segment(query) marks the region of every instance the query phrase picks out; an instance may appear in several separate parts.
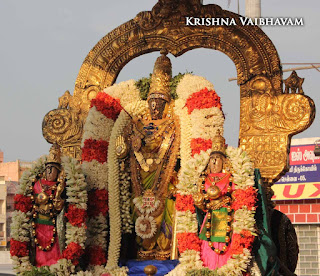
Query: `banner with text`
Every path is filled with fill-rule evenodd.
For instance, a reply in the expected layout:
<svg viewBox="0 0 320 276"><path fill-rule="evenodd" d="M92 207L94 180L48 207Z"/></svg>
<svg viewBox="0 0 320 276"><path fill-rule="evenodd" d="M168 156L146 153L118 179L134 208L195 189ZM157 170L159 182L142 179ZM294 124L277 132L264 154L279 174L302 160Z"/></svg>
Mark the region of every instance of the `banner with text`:
<svg viewBox="0 0 320 276"><path fill-rule="evenodd" d="M316 157L314 154L314 144L292 145L290 149L289 161L290 166L290 170L283 176L273 186L274 194L273 200L288 200L311 199L320 198L320 157Z"/></svg>

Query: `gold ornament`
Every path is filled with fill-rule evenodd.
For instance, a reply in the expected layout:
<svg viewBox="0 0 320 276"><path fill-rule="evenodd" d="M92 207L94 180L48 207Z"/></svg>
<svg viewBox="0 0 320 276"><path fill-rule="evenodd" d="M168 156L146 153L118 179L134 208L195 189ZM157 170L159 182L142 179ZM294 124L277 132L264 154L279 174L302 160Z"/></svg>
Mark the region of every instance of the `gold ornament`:
<svg viewBox="0 0 320 276"><path fill-rule="evenodd" d="M60 172L61 168L60 166L61 162L61 155L60 146L57 144L53 144L50 149L48 158L46 164L47 165L49 164L53 166L59 170Z"/></svg>
<svg viewBox="0 0 320 276"><path fill-rule="evenodd" d="M170 59L166 56L168 52L165 48L160 51L161 56L157 58L151 79L150 90L149 89L148 102L150 99L154 99L156 98L165 100L166 102L170 102L171 99L170 94L170 83L172 75L172 67Z"/></svg>
<svg viewBox="0 0 320 276"><path fill-rule="evenodd" d="M212 138L212 152L218 152L223 154L224 156L226 152L225 138L221 135L220 130L218 130L216 135Z"/></svg>
<svg viewBox="0 0 320 276"><path fill-rule="evenodd" d="M210 199L218 199L221 195L221 191L219 187L215 185L214 186L210 186L207 190L207 193Z"/></svg>

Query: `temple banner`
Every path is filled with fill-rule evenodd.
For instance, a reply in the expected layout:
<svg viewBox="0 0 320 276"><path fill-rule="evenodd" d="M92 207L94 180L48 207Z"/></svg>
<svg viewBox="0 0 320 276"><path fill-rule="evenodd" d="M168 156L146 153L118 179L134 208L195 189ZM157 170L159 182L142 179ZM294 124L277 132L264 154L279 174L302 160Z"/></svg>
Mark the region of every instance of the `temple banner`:
<svg viewBox="0 0 320 276"><path fill-rule="evenodd" d="M320 157L316 157L314 154L315 141L320 138L316 137L315 138L297 139L293 139L291 144L289 157L290 167L289 171L277 181L273 187L274 193L273 200L287 200L310 199L320 198Z"/></svg>

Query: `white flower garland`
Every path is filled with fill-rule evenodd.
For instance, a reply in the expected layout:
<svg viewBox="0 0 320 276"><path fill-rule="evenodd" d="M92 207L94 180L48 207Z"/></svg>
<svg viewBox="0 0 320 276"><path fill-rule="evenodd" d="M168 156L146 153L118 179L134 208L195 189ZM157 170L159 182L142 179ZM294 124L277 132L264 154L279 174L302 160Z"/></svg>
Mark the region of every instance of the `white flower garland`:
<svg viewBox="0 0 320 276"><path fill-rule="evenodd" d="M147 239L151 238L155 235L157 230L156 223L155 219L151 216L145 215L146 216L142 215L138 217L135 224L135 230L137 235L143 239Z"/></svg>
<svg viewBox="0 0 320 276"><path fill-rule="evenodd" d="M67 181L66 182L67 203L74 204L77 208L86 209L87 198L86 185L84 180L84 176L81 171L81 167L78 161L69 157L62 157L62 167L64 168ZM31 219L30 220L31 213L24 213L18 210L14 211L11 227L11 234L13 239L21 242L30 241ZM45 164L47 159L46 156L38 159L31 169L31 170L24 172L20 180L20 185L19 194L30 196L32 195L32 183L38 174L43 173L45 169ZM69 222L66 225L66 246L71 242L77 242L83 249L85 248L86 232L86 227L83 223L81 227L72 226ZM49 271L58 275L70 275L75 272L75 267L70 260L60 259L57 263L48 267ZM15 271L19 273L32 270L32 266L28 256L20 258L13 256L12 258Z"/></svg>
<svg viewBox="0 0 320 276"><path fill-rule="evenodd" d="M126 127L130 119L127 113L122 110L120 114L116 121L113 129L111 134L108 153L108 163L109 171L108 169L109 189L109 199L110 237L112 237L110 240L108 252L108 262L106 268L114 267L118 265L118 260L120 255L121 237L121 216L119 202L120 191L119 190L119 165L118 158L116 154L116 138L123 133L124 128Z"/></svg>

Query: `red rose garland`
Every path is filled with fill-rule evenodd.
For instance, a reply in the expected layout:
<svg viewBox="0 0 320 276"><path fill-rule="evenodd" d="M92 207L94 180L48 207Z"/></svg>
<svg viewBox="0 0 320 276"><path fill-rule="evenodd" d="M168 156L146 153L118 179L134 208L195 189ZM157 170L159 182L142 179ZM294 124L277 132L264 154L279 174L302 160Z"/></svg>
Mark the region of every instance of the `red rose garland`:
<svg viewBox="0 0 320 276"><path fill-rule="evenodd" d="M99 92L96 97L95 99L92 99L90 108L94 106L96 107L98 111L99 111L107 117L115 121L120 113L122 109L122 107L119 99L116 99L107 94L103 92Z"/></svg>
<svg viewBox="0 0 320 276"><path fill-rule="evenodd" d="M105 254L105 251L99 246L93 246L89 248L91 249L89 250L88 250L87 254L89 261L90 264L93 265L97 265L99 266L105 264L107 261Z"/></svg>
<svg viewBox="0 0 320 276"><path fill-rule="evenodd" d="M108 194L106 190L104 189L100 189L102 190L91 190L88 194L88 213L89 217L97 217L101 212L103 216L106 216L108 212Z"/></svg>
<svg viewBox="0 0 320 276"><path fill-rule="evenodd" d="M61 257L71 261L74 265L78 265L79 263L79 259L84 253L84 251L80 245L74 242L71 242L66 248L63 252Z"/></svg>
<svg viewBox="0 0 320 276"><path fill-rule="evenodd" d="M68 208L68 212L65 213L65 215L70 223L74 226L80 227L83 223L85 223L87 215L86 212L86 210L77 208L72 204L70 204Z"/></svg>
<svg viewBox="0 0 320 276"><path fill-rule="evenodd" d="M84 142L84 146L82 149L82 161L87 161L89 162L95 159L96 160L101 163L105 162L107 161L108 147L108 142L103 140L86 139Z"/></svg>
<svg viewBox="0 0 320 276"><path fill-rule="evenodd" d="M21 194L16 194L14 197L14 206L15 210L18 210L22 212L26 213L32 210L32 201L30 197L29 196L25 196Z"/></svg>
<svg viewBox="0 0 320 276"><path fill-rule="evenodd" d="M28 244L28 242L23 242L17 241L13 239L11 239L10 244L10 254L11 256L24 257L29 255Z"/></svg>

